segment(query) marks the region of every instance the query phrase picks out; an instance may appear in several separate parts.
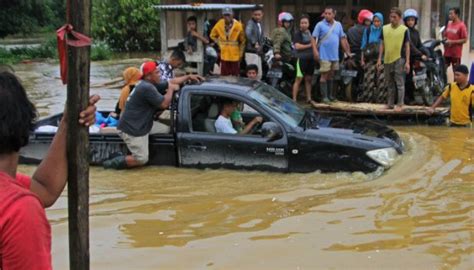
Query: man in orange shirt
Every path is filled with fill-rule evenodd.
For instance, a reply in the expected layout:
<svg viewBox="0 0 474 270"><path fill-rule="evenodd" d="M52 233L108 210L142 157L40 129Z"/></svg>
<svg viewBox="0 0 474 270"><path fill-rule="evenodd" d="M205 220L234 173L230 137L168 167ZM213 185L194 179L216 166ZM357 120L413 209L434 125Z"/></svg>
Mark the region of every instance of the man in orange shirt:
<svg viewBox="0 0 474 270"><path fill-rule="evenodd" d="M61 194L66 184L68 168L66 148L67 115L63 117L55 137L46 156L38 167L32 178L17 173L19 154L20 148L26 145L37 114L35 107L28 99L24 88L13 74L4 71L0 76L0 270L46 270L51 269L51 230L43 208L51 206ZM94 124L95 120L95 103L99 100L99 96L92 96L87 109L80 113L80 124L87 126Z"/></svg>

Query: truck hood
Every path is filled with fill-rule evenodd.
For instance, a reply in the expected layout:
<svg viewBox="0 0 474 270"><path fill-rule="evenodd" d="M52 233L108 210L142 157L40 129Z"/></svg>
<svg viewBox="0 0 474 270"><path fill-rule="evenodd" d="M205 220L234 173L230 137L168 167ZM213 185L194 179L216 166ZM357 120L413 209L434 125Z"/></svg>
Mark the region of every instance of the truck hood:
<svg viewBox="0 0 474 270"><path fill-rule="evenodd" d="M375 148L380 147L391 147L396 148L397 152L402 153L404 148L403 142L395 130L377 121L369 120L354 119L349 117L328 117L312 114L311 117L311 124L309 129L306 129L304 133L308 135L318 133L319 135L324 134L328 134L328 136L343 138L350 140L365 141L369 144L373 144Z"/></svg>

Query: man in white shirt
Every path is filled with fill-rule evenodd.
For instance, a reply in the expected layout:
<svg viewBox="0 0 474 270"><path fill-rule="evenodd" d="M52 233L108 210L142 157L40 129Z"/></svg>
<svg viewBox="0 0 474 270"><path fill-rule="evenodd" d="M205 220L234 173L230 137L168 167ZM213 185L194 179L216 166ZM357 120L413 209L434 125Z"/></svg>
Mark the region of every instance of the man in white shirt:
<svg viewBox="0 0 474 270"><path fill-rule="evenodd" d="M238 134L236 133L243 134L249 134L252 130L255 125L262 123L263 118L259 116L255 117L252 121L245 126L241 132L239 132L233 127L231 119L231 115L237 108L238 102L234 101L230 99L224 99L222 102L222 106L220 114L216 121L214 125L217 133Z"/></svg>

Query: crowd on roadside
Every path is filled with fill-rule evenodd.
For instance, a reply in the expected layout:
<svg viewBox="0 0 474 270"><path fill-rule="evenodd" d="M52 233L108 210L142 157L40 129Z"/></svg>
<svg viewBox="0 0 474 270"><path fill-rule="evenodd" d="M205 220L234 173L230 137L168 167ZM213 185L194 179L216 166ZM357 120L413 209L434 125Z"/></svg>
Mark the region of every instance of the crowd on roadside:
<svg viewBox="0 0 474 270"><path fill-rule="evenodd" d="M278 14L278 27L271 31L274 59L296 65L296 78L293 85L292 98L297 101L300 85L304 82L307 103L313 102L312 93L312 85L315 69L318 65L320 74L319 85L321 102L328 103L336 100L335 74L340 68L341 57L340 50L344 51L344 59L355 62L362 74L372 65L379 71L383 70L388 93L386 101L387 109L401 110L406 102L413 103L415 88L413 78L415 62L428 60L429 52L423 46L419 32L416 27L419 19L418 12L414 9L408 9L403 12L395 7L390 10L388 24L384 25L384 17L382 13L363 9L358 13L357 23L345 33L341 23L335 20L337 10L328 6L322 15L323 19L310 31L310 19L306 14L301 15L296 23L298 30L293 31L294 16L286 11ZM262 63L264 39L263 9L257 5L252 13L252 17L245 26L233 17L233 11L227 8L222 13L223 18L212 29L207 44L214 42L220 51L221 75L239 76L240 60L258 67L258 79L262 78ZM468 125L472 122L471 113L474 97L474 87L468 82L469 69L461 63L463 45L467 40L467 26L460 20L460 8L450 8L449 13L449 20L443 32L444 56L445 67L441 67L444 73L450 65L454 75L454 83L448 83L442 94L428 111L429 114L445 99L451 98L451 124L456 125Z"/></svg>
<svg viewBox="0 0 474 270"><path fill-rule="evenodd" d="M385 101L389 109L401 110L404 104L414 102L415 86L413 80L414 66L419 60L426 61L430 55L423 46L417 26L419 16L416 10L408 9L403 12L397 8L390 9L389 23L385 25L383 13L363 9L358 14L357 23L345 32L341 23L336 20L336 10L328 6L322 15L323 19L310 30L310 16L302 14L296 22L292 14L283 11L277 16L278 27L271 31L270 39L273 45L274 59L295 66L295 78L292 91L292 97L296 102L301 85L303 82L307 102L313 102L312 85L315 69L319 70L320 76L319 81L320 101L326 103L335 101L337 88L334 75L338 72L342 60L350 61L360 73L355 80L362 80L363 75L371 66L376 67L379 72L386 74L384 79L388 93ZM265 75L262 66L265 40L263 18L263 8L257 5L252 12L252 17L245 25L234 17L233 11L229 8L224 9L220 20L207 23L203 35L198 33L195 16L188 19L188 31L184 44L185 50L189 53L196 51L197 40L201 40L206 46L206 64L214 65L217 61L220 67L220 76L242 76L241 66L257 64L259 80ZM460 10L452 7L449 11L449 20L443 35L445 70L452 65L453 69L461 63L463 45L467 40L467 28L460 18ZM212 73L212 67L208 67L205 74Z"/></svg>

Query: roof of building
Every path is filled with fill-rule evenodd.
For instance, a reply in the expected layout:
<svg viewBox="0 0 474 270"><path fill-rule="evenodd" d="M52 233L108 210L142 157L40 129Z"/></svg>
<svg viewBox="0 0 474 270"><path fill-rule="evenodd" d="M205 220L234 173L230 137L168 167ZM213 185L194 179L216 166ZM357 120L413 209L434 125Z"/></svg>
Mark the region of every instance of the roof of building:
<svg viewBox="0 0 474 270"><path fill-rule="evenodd" d="M253 4L211 4L199 3L195 3L193 4L170 5L154 5L153 7L158 10L175 11L210 11L221 10L225 8L230 8L234 10L248 10L252 9L257 5Z"/></svg>

